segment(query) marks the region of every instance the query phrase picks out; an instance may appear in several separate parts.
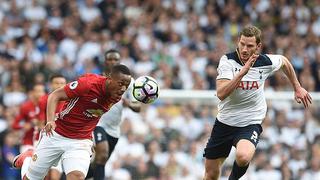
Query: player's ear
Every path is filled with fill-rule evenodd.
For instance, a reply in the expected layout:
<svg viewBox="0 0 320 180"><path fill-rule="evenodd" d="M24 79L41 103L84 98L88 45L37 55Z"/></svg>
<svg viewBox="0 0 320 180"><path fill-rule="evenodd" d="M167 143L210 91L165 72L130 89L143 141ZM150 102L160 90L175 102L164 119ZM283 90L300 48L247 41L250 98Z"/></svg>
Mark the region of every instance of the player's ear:
<svg viewBox="0 0 320 180"><path fill-rule="evenodd" d="M256 54L260 54L262 47L262 43L261 42L257 45L257 49L255 53Z"/></svg>

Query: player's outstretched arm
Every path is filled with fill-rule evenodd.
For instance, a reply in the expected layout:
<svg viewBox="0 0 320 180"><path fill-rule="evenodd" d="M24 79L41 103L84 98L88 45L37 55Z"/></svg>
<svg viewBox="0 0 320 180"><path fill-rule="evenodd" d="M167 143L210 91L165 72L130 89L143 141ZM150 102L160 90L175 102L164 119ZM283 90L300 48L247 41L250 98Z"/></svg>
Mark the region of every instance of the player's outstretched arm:
<svg viewBox="0 0 320 180"><path fill-rule="evenodd" d="M47 103L47 122L44 129L45 129L46 134L50 136L52 135L52 130L54 130L56 125L55 124L55 112L57 105L59 101L64 101L69 99L65 92L64 87L61 87L56 90L49 95Z"/></svg>
<svg viewBox="0 0 320 180"><path fill-rule="evenodd" d="M136 112L140 112L141 110L141 103L137 102L134 102L129 99L125 98L122 99L123 103L124 108L125 107L129 107L132 111Z"/></svg>
<svg viewBox="0 0 320 180"><path fill-rule="evenodd" d="M225 79L221 79L217 80L216 85L217 83L217 96L221 101L223 100L231 94L238 86L241 80L248 72L250 68L251 68L258 57L260 55L253 54L245 64L242 68L240 72L237 74L235 76L232 80Z"/></svg>
<svg viewBox="0 0 320 180"><path fill-rule="evenodd" d="M289 61L286 57L282 56L282 60L283 64L282 69L290 81L294 89L295 95L295 100L299 103L303 102L304 107L308 107L312 102L312 99L310 95L300 84L298 80L293 67Z"/></svg>

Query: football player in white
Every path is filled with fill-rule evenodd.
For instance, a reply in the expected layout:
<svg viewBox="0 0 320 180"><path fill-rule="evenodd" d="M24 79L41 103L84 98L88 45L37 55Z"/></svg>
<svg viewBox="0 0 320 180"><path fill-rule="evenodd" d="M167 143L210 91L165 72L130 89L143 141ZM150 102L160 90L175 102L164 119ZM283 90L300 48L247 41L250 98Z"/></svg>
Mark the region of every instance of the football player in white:
<svg viewBox="0 0 320 180"><path fill-rule="evenodd" d="M281 69L288 78L293 87L295 95L295 100L299 103L303 103L304 107L308 107L311 103L312 99L308 92L301 86L297 78L293 67L287 58L281 55L265 54L258 54L261 45L261 32L256 26L247 26L240 32L238 40L238 48L233 52L222 56L219 63L217 81L217 97L221 100L218 105L218 114L210 137L204 152L205 162L205 180L218 180L221 167L224 161L228 156L233 145L236 149L236 157L229 180L238 179L244 175L255 152L262 129L261 124L266 115L267 107L264 92L264 83L268 76L277 70Z"/></svg>

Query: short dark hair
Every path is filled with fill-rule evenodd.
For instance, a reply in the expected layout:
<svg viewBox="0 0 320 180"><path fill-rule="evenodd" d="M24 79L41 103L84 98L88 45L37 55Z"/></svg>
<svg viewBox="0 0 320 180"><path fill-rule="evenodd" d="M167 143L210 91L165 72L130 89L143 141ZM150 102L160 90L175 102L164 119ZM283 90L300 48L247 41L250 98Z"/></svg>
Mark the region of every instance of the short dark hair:
<svg viewBox="0 0 320 180"><path fill-rule="evenodd" d="M120 64L116 65L114 65L111 70L111 74L121 73L124 74L132 76L131 75L131 73L129 69L126 65Z"/></svg>
<svg viewBox="0 0 320 180"><path fill-rule="evenodd" d="M49 79L50 83L51 82L56 78L65 78L62 74L56 73L54 74L52 74Z"/></svg>
<svg viewBox="0 0 320 180"><path fill-rule="evenodd" d="M109 50L104 53L104 57L107 58L107 55L110 53L118 53L120 56L120 52L118 50L114 49L111 49Z"/></svg>
<svg viewBox="0 0 320 180"><path fill-rule="evenodd" d="M36 88L34 87L40 86L44 86L45 88L45 84L44 84L40 82L36 82L38 83L34 83L30 88L27 88L28 93L29 92L34 90Z"/></svg>
<svg viewBox="0 0 320 180"><path fill-rule="evenodd" d="M261 41L261 30L255 26L251 25L247 25L249 26L245 26L239 34L239 37L243 36L242 35L246 37L254 37L256 38L256 42L258 45Z"/></svg>

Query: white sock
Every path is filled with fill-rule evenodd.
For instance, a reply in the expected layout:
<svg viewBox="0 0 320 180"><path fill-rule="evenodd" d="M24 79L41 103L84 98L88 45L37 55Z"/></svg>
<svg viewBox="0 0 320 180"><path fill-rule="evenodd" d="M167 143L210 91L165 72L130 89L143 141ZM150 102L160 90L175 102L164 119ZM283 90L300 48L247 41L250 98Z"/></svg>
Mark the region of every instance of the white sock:
<svg viewBox="0 0 320 180"><path fill-rule="evenodd" d="M21 168L21 176L23 179L24 174L25 176L27 172L32 159L31 157L26 157Z"/></svg>

